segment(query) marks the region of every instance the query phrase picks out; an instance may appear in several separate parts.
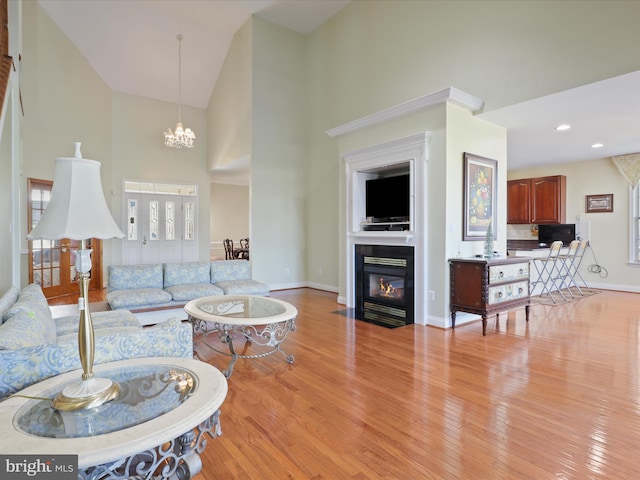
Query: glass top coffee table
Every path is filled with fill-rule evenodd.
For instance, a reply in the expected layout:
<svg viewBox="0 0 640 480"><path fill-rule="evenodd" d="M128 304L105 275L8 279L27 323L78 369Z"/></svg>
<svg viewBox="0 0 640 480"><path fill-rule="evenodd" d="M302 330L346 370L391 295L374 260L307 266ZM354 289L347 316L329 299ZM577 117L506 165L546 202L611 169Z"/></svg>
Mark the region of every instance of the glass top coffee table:
<svg viewBox="0 0 640 480"><path fill-rule="evenodd" d="M52 399L68 383L77 380L78 371L73 371L47 379L31 386L4 400L0 405L0 453L16 455L78 455L78 478L89 479L173 478L188 479L200 472L202 465L199 455L205 449L207 437L214 438L221 434L219 423L219 409L227 394L227 382L221 372L207 363L192 359L165 357L152 357L126 360L96 365L93 371L120 383L120 395L112 401L91 409L68 412L56 410L52 405Z"/></svg>
<svg viewBox="0 0 640 480"><path fill-rule="evenodd" d="M184 307L193 326L194 336L194 348L198 337L208 347L217 352L231 357L231 362L223 374L228 378L232 375L234 364L238 358L260 358L279 351L289 363L293 363L294 357L283 352L279 347L289 333L296 330L295 320L297 315L297 309L287 302L269 297L242 295L226 295L200 298L191 301ZM257 349L255 353L238 353L234 345L234 337ZM221 349L222 344L227 344L228 351Z"/></svg>

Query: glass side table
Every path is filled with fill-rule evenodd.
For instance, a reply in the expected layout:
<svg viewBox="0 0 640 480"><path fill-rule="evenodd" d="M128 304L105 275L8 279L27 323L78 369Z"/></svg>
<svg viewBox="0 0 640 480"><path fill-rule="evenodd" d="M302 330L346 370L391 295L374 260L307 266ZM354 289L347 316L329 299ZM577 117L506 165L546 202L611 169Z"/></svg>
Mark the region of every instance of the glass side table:
<svg viewBox="0 0 640 480"><path fill-rule="evenodd" d="M95 366L94 371L120 383L121 392L118 398L97 408L72 412L64 412L53 409L51 400L65 384L77 378L77 371L51 378L30 387L0 403L0 428L7 433L0 437L0 451L7 454L78 454L78 479L178 478L187 480L200 471L202 466L199 454L205 449L207 436L213 438L221 434L219 423L220 407L227 393L227 380L217 369L206 363L191 359L158 357L126 360Z"/></svg>
<svg viewBox="0 0 640 480"><path fill-rule="evenodd" d="M294 360L293 355L284 353L280 348L281 343L285 340L288 334L296 329L295 321L298 311L293 305L278 299L267 297L243 295L226 295L224 296L212 296L192 300L185 305L185 310L193 326L194 336L194 349L198 338L208 347L217 352L231 357L231 362L223 373L228 378L232 375L234 364L238 358L260 358L279 351L290 365ZM239 354L234 347L234 338L257 347L257 352L250 354ZM228 352L220 348L223 344L227 344Z"/></svg>

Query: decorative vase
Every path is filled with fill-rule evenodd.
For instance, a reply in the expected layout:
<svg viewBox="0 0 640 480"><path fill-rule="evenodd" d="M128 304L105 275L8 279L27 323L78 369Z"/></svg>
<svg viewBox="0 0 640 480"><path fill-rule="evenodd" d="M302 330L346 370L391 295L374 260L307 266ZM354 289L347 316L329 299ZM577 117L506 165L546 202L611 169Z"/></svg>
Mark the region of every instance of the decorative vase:
<svg viewBox="0 0 640 480"><path fill-rule="evenodd" d="M487 258L493 258L494 254L494 239L492 229L492 222L490 222L487 228L484 247L484 256Z"/></svg>

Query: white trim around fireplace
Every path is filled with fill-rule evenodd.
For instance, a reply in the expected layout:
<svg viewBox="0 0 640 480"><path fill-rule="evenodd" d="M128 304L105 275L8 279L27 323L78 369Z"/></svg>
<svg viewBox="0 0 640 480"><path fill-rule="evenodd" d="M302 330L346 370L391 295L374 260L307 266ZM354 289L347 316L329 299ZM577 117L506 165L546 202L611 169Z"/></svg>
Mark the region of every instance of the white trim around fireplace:
<svg viewBox="0 0 640 480"><path fill-rule="evenodd" d="M348 152L342 155L345 162L347 206L346 217L347 226L346 245L346 304L348 308L355 308L355 244L364 244L413 246L415 257L414 299L415 323L426 325L428 314L425 301L427 289L426 242L426 203L427 165L431 135L428 131L411 136ZM408 230L392 231L367 231L362 228L365 210L365 181L388 169L401 171L410 174L410 217Z"/></svg>

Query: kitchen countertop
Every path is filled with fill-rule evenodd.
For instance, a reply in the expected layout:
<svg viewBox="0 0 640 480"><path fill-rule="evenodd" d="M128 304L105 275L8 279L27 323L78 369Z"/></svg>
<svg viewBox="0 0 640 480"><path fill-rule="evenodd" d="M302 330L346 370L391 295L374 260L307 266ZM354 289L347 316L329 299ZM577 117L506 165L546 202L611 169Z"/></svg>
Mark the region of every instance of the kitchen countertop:
<svg viewBox="0 0 640 480"><path fill-rule="evenodd" d="M507 250L528 250L547 249L550 247L544 244L540 244L538 240L511 240L507 239Z"/></svg>

